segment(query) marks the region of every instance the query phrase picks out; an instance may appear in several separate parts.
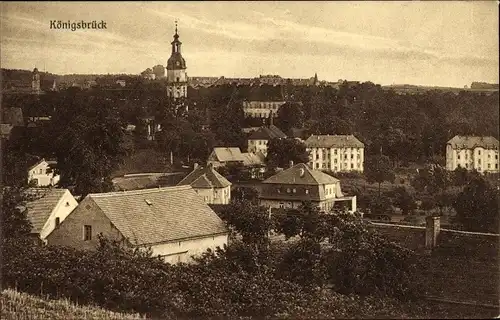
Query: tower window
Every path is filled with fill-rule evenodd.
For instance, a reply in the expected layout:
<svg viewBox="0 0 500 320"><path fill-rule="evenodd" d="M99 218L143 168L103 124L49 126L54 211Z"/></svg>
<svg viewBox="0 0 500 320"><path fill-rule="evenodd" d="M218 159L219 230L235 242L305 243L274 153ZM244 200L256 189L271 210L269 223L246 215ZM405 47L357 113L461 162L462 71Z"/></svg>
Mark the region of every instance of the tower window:
<svg viewBox="0 0 500 320"><path fill-rule="evenodd" d="M180 82L180 78L179 77L175 78L178 79L175 81Z"/></svg>

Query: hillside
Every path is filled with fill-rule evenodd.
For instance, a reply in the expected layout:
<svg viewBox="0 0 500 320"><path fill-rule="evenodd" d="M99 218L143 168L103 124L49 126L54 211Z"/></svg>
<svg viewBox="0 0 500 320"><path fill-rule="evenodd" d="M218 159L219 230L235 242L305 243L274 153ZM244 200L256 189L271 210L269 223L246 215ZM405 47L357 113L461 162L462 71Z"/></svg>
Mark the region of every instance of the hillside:
<svg viewBox="0 0 500 320"><path fill-rule="evenodd" d="M95 307L83 306L78 306L66 300L46 300L23 293L8 289L1 292L1 309L2 319L9 320L48 319L58 320L75 319L102 319L111 320L109 319L120 320L147 319L138 315L117 313Z"/></svg>

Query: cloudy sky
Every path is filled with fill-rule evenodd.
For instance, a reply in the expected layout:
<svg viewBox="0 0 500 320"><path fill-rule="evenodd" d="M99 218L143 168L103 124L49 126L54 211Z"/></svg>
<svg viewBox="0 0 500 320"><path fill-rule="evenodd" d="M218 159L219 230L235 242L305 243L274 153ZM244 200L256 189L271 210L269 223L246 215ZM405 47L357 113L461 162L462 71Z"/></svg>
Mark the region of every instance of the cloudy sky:
<svg viewBox="0 0 500 320"><path fill-rule="evenodd" d="M1 2L1 68L31 69L36 66L40 69L59 74L80 73L138 73L157 64L165 65L170 53L175 20L179 20L179 32L189 76L255 77L261 74L277 74L283 77L301 78L312 77L316 71L320 80L334 81L341 79L368 81L382 84L405 83L464 87L474 81L498 82L499 65L498 20L498 4L494 1L470 2L286 2L115 2L107 3L93 2L11 3ZM108 29L77 31L50 29L50 20L75 21L105 20Z"/></svg>

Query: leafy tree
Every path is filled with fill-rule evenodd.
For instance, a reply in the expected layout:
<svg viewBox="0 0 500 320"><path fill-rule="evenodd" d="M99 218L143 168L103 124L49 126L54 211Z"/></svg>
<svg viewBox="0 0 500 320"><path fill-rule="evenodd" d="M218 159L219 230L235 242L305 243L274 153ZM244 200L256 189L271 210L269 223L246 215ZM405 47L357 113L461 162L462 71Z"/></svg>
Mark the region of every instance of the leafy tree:
<svg viewBox="0 0 500 320"><path fill-rule="evenodd" d="M243 201L249 201L254 204L258 204L258 195L259 195L257 190L251 187L236 187L235 189L231 191L231 200L234 201L238 202Z"/></svg>
<svg viewBox="0 0 500 320"><path fill-rule="evenodd" d="M476 177L468 184L455 200L454 207L457 213L456 217L457 221L471 231L491 232L498 233L499 227L498 204L498 192L483 177Z"/></svg>
<svg viewBox="0 0 500 320"><path fill-rule="evenodd" d="M430 194L438 193L446 189L450 184L450 174L444 167L431 165L423 169L420 169L418 173L411 182L412 186L417 190L426 192Z"/></svg>
<svg viewBox="0 0 500 320"><path fill-rule="evenodd" d="M365 175L367 178L368 182L372 183L374 182L378 183L378 192L380 198L381 187L381 183L385 181L394 182L395 176L390 159L386 156L380 155L382 156L375 156L368 158L365 164Z"/></svg>
<svg viewBox="0 0 500 320"><path fill-rule="evenodd" d="M289 133L292 128L302 128L304 124L305 119L303 110L301 104L294 102L287 102L281 106L278 110L277 114L276 125L284 131L284 132Z"/></svg>
<svg viewBox="0 0 500 320"><path fill-rule="evenodd" d="M62 175L59 184L63 187L74 187L75 194L84 196L91 192L97 192L110 191L112 187L110 179L111 173L122 161L127 152L123 145L124 137L122 125L112 110L112 106L104 99L96 97L76 96L65 99L51 121L60 125L54 129L54 149L58 161L56 171Z"/></svg>
<svg viewBox="0 0 500 320"><path fill-rule="evenodd" d="M388 191L388 196L392 198L393 200L393 204L401 209L403 214L408 214L412 212L417 206L414 197L409 193L405 187L399 187L389 192Z"/></svg>
<svg viewBox="0 0 500 320"><path fill-rule="evenodd" d="M309 155L307 151L304 143L296 139L292 138L288 138L280 139L276 138L272 139L268 142L268 151L266 159L266 163L268 167L272 168L279 167L283 168L288 166L291 160L295 163L309 163Z"/></svg>
<svg viewBox="0 0 500 320"><path fill-rule="evenodd" d="M318 121L312 124L312 125L308 131L311 134L319 134L344 135L348 135L353 133L353 128L350 122L340 118L336 116L330 115L322 118Z"/></svg>

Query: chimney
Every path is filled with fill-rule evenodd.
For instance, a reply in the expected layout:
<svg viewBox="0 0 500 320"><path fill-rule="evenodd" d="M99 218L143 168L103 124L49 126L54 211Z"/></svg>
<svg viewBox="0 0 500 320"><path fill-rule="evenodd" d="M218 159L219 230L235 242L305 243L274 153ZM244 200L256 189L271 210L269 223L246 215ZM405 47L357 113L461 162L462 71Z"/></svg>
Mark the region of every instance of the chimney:
<svg viewBox="0 0 500 320"><path fill-rule="evenodd" d="M199 166L198 163L194 163L193 167L193 171L194 170L198 169Z"/></svg>
<svg viewBox="0 0 500 320"><path fill-rule="evenodd" d="M429 250L431 250L437 246L437 239L439 235L440 231L440 217L436 217L430 216L426 218L425 240L425 248Z"/></svg>
<svg viewBox="0 0 500 320"><path fill-rule="evenodd" d="M293 167L294 163L291 159L289 162L289 168Z"/></svg>
<svg viewBox="0 0 500 320"><path fill-rule="evenodd" d="M209 169L213 169L213 163L208 163L208 167Z"/></svg>

